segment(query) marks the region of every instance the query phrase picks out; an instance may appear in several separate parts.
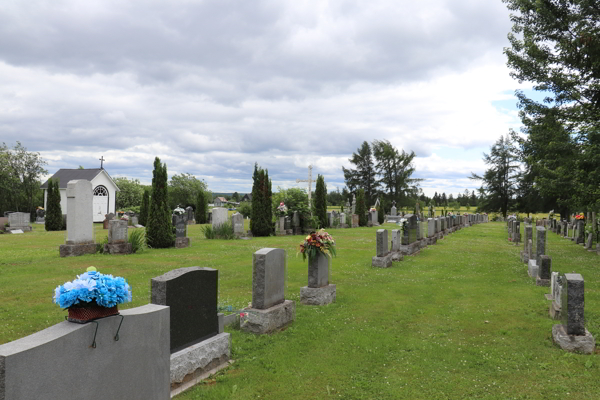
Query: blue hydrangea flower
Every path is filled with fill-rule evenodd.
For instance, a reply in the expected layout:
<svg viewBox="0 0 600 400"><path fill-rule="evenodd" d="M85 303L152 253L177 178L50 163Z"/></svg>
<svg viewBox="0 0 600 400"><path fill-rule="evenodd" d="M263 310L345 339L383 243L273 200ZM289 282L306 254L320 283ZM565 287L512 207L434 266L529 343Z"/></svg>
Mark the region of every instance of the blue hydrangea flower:
<svg viewBox="0 0 600 400"><path fill-rule="evenodd" d="M113 307L118 304L132 301L131 287L123 277L114 277L110 274L105 275L95 271L91 271L80 275L74 280L58 286L55 290L53 300L57 304L62 308L68 308L76 304L95 302L99 305L105 307Z"/></svg>

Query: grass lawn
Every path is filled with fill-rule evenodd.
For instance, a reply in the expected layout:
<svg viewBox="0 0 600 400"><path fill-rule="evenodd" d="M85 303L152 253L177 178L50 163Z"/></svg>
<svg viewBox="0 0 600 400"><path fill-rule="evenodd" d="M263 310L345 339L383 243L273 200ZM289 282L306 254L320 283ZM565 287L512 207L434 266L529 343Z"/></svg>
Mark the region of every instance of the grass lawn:
<svg viewBox="0 0 600 400"><path fill-rule="evenodd" d="M46 232L38 224L30 234L0 236L0 343L5 343L33 333L64 320L65 312L51 302L54 288L94 265L102 272L126 277L132 286L134 301L120 308L139 306L150 302L150 279L176 267L203 266L219 269L219 304L241 308L251 301L252 253L265 246L287 249L286 298L297 302L296 321L284 331L268 336L256 336L231 329L233 366L176 398L180 400L203 399L477 399L592 399L600 397L600 361L598 353L588 356L567 353L552 344L548 304L543 295L550 289L536 286L519 257L520 248L508 242L504 223L487 223L463 229L388 269L372 269L371 258L375 253L375 228L330 230L337 242L338 257L332 261L331 282L337 285L337 303L322 307L300 305L299 288L307 284L307 265L295 252L301 236L260 238L233 241L205 240L198 225L189 227L191 248L152 250L129 256L92 255L60 259L57 247L64 242L66 232ZM585 277L586 328L600 341L600 257L548 231L546 250L555 271L580 273ZM107 234L97 225L97 242Z"/></svg>

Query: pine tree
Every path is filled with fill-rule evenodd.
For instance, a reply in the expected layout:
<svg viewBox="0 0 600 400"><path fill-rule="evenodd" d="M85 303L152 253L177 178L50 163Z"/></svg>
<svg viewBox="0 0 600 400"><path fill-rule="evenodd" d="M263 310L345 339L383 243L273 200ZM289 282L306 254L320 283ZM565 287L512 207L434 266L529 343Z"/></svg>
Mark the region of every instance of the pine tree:
<svg viewBox="0 0 600 400"><path fill-rule="evenodd" d="M357 199L356 214L358 214L359 218L359 226L367 226L367 220L365 200L365 193L364 189L359 189Z"/></svg>
<svg viewBox="0 0 600 400"><path fill-rule="evenodd" d="M63 224L62 211L60 201L60 194L59 181L54 182L51 178L48 182L47 197L47 207L45 217L45 229L48 231L59 231L63 229Z"/></svg>
<svg viewBox="0 0 600 400"><path fill-rule="evenodd" d="M195 213L196 223L203 224L207 223L208 205L207 198L207 194L203 191L199 191L197 196L196 203L196 209Z"/></svg>
<svg viewBox="0 0 600 400"><path fill-rule="evenodd" d="M259 167L255 163L255 171L253 177L252 201L251 224L251 231L254 236L269 236L272 232L272 219L271 188L271 183L268 177L268 172Z"/></svg>
<svg viewBox="0 0 600 400"><path fill-rule="evenodd" d="M384 213L382 210L381 204L377 206L378 220L378 222L381 226L384 222Z"/></svg>
<svg viewBox="0 0 600 400"><path fill-rule="evenodd" d="M313 215L318 218L320 227L324 228L328 227L327 208L326 196L327 192L325 181L323 176L319 174L317 178L315 192L315 198L313 208Z"/></svg>
<svg viewBox="0 0 600 400"><path fill-rule="evenodd" d="M140 208L140 214L138 220L140 225L146 226L148 219L149 202L150 196L150 189L145 187L144 192L142 198L142 202Z"/></svg>
<svg viewBox="0 0 600 400"><path fill-rule="evenodd" d="M174 246L174 236L171 218L171 214L169 210L168 203L167 168L166 164L162 164L157 156L154 162L154 167L152 185L152 198L151 198L146 231L148 245L153 248L165 248Z"/></svg>

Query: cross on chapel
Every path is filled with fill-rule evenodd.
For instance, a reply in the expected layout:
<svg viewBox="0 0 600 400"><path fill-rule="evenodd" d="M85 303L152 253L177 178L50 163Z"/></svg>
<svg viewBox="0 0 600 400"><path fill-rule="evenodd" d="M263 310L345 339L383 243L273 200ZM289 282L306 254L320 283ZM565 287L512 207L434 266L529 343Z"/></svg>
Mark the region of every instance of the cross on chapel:
<svg viewBox="0 0 600 400"><path fill-rule="evenodd" d="M303 182L307 182L308 184L308 202L309 210L311 210L311 216L312 214L311 201L312 173L312 165L308 165L308 179L306 180L297 179L296 182L298 183Z"/></svg>
<svg viewBox="0 0 600 400"><path fill-rule="evenodd" d="M102 155L100 159L99 159L101 162L101 169L103 169L103 161L105 161Z"/></svg>

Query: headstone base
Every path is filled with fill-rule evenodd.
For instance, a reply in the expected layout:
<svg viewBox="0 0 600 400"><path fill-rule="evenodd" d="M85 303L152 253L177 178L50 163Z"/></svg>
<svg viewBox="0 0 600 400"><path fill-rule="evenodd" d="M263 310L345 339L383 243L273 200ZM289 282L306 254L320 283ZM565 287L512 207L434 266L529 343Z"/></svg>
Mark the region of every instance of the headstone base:
<svg viewBox="0 0 600 400"><path fill-rule="evenodd" d="M552 326L552 333L553 341L562 349L569 352L588 354L593 354L595 347L595 339L587 329L585 329L585 335L567 335L564 325L560 324Z"/></svg>
<svg viewBox="0 0 600 400"><path fill-rule="evenodd" d="M367 227L372 227L375 225L370 221L367 222Z"/></svg>
<svg viewBox="0 0 600 400"><path fill-rule="evenodd" d="M286 232L286 235L293 235L293 229L288 229L284 232Z"/></svg>
<svg viewBox="0 0 600 400"><path fill-rule="evenodd" d="M172 397L193 386L201 380L229 364L230 354L230 333L221 333L217 335L172 354L170 357L170 369L171 397Z"/></svg>
<svg viewBox="0 0 600 400"><path fill-rule="evenodd" d="M536 278L538 274L538 268L536 260L529 260L528 265L528 275L533 278Z"/></svg>
<svg viewBox="0 0 600 400"><path fill-rule="evenodd" d="M549 316L554 320L560 320L561 318L561 307L557 305L555 301L552 301L549 308Z"/></svg>
<svg viewBox="0 0 600 400"><path fill-rule="evenodd" d="M392 255L392 262L398 262L403 260L403 255L397 252L393 252Z"/></svg>
<svg viewBox="0 0 600 400"><path fill-rule="evenodd" d="M553 295L551 294L545 294L545 296L546 300L553 301Z"/></svg>
<svg viewBox="0 0 600 400"><path fill-rule="evenodd" d="M7 233L12 234L23 234L24 232L23 230L19 229L11 229L13 230L8 230Z"/></svg>
<svg viewBox="0 0 600 400"><path fill-rule="evenodd" d="M317 288L311 288L307 286L301 288L300 293L301 303L307 305L325 305L330 303L335 302L336 296L336 285L332 284L323 287Z"/></svg>
<svg viewBox="0 0 600 400"><path fill-rule="evenodd" d="M415 254L419 252L419 242L415 242L408 245L399 245L398 248L398 252L402 254L403 255L411 255Z"/></svg>
<svg viewBox="0 0 600 400"><path fill-rule="evenodd" d="M550 287L550 279L543 279L539 277L537 277L536 280L536 284L537 286L541 286Z"/></svg>
<svg viewBox="0 0 600 400"><path fill-rule="evenodd" d="M105 244L104 247L104 253L117 255L118 254L130 254L133 252L132 249L132 244L130 243L119 243L117 244Z"/></svg>
<svg viewBox="0 0 600 400"><path fill-rule="evenodd" d="M372 267L383 268L388 268L392 266L392 254L387 254L386 256L380 257L376 256L372 257Z"/></svg>
<svg viewBox="0 0 600 400"><path fill-rule="evenodd" d="M295 302L290 300L285 300L284 302L276 305L264 310L252 308L248 308L244 310L245 316L240 318L240 329L247 332L258 334L264 334L276 331L286 326L290 323L295 320Z"/></svg>
<svg viewBox="0 0 600 400"><path fill-rule="evenodd" d="M190 246L190 241L189 237L180 237L175 239L175 248L185 248Z"/></svg>
<svg viewBox="0 0 600 400"><path fill-rule="evenodd" d="M296 235L301 235L303 234L302 229L301 227L294 227L293 230L293 234Z"/></svg>
<svg viewBox="0 0 600 400"><path fill-rule="evenodd" d="M423 238L425 239L422 239L418 241L419 245L419 249L423 249L426 248L428 243L427 238Z"/></svg>
<svg viewBox="0 0 600 400"><path fill-rule="evenodd" d="M96 253L96 243L91 243L89 244L71 244L59 245L59 251L60 257L81 256L87 254L92 254Z"/></svg>
<svg viewBox="0 0 600 400"><path fill-rule="evenodd" d="M437 243L437 238L434 236L427 238L428 242L428 245L433 245Z"/></svg>

